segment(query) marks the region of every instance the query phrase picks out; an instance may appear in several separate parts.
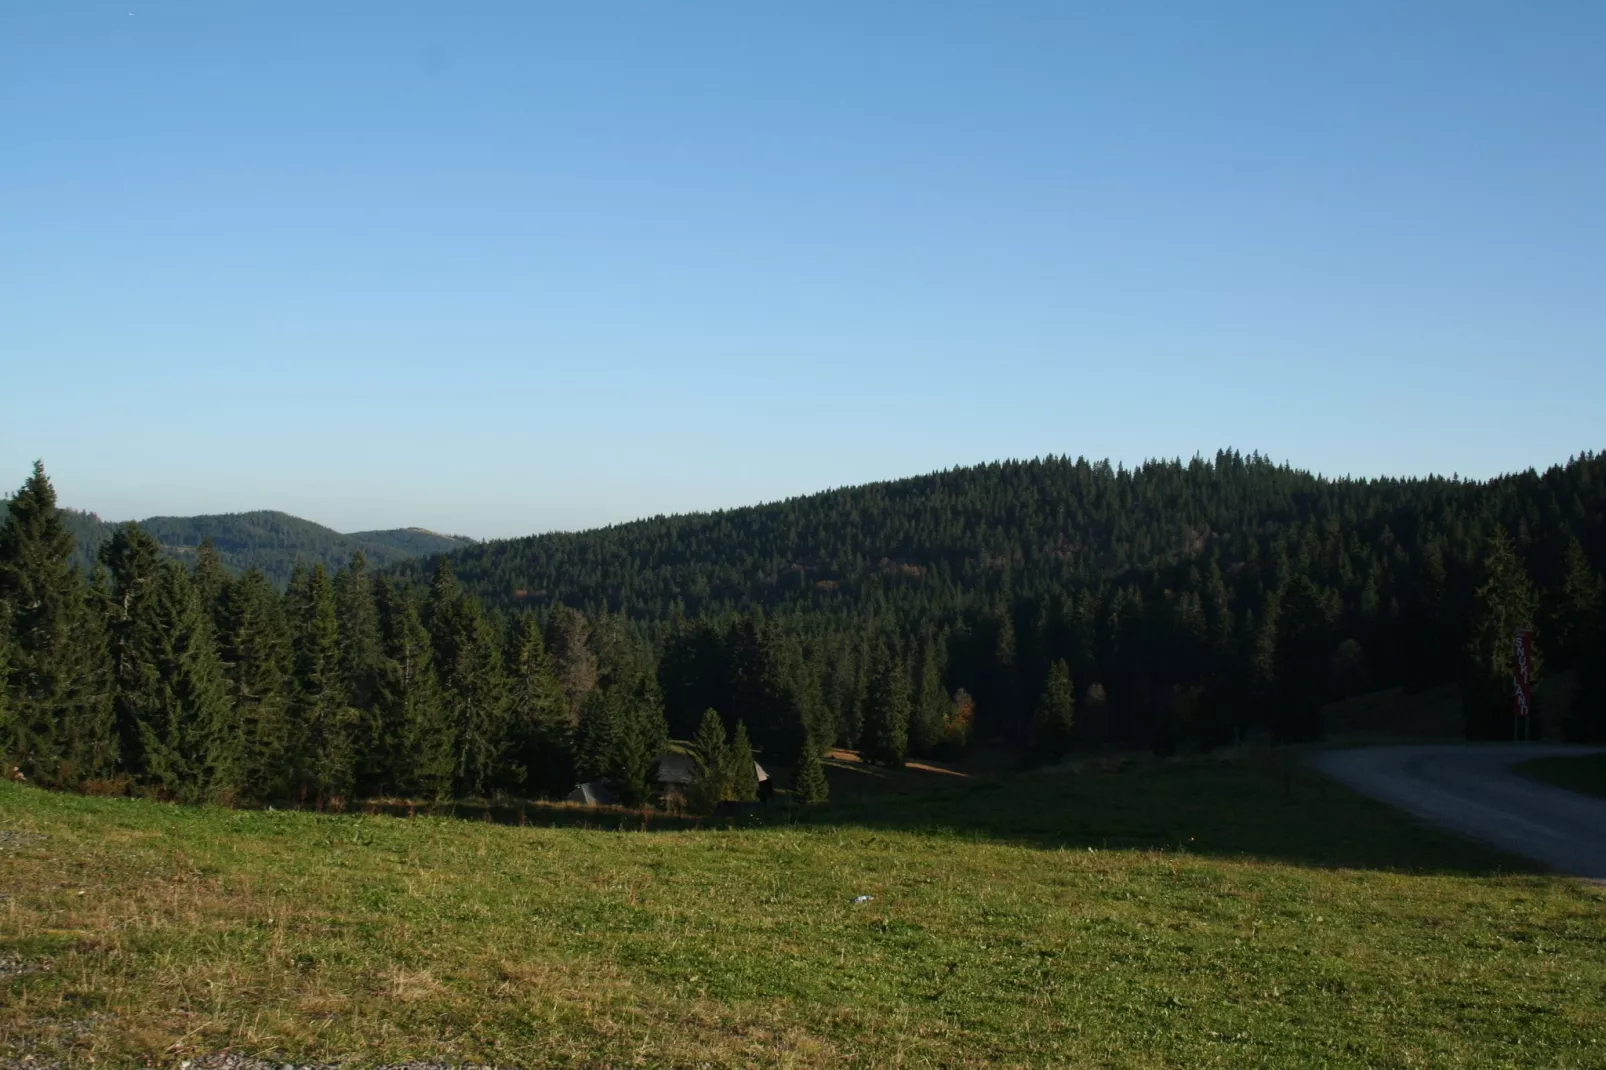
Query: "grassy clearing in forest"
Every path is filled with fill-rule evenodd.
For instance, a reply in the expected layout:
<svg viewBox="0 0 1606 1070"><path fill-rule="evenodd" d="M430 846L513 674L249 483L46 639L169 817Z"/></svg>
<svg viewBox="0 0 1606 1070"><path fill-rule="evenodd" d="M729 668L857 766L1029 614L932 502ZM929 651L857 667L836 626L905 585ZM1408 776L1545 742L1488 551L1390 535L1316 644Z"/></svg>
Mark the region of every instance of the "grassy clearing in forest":
<svg viewBox="0 0 1606 1070"><path fill-rule="evenodd" d="M355 1062L414 1058L520 1066L1556 1066L1606 1065L1606 889L1527 870L1523 864L1418 826L1283 759L1249 754L1229 761L1178 761L1113 771L982 777L931 789L913 772L808 815L808 823L751 828L611 831L413 818L215 810L62 795L0 783L0 1061L30 1053L72 1065L170 1064L211 1051Z"/></svg>

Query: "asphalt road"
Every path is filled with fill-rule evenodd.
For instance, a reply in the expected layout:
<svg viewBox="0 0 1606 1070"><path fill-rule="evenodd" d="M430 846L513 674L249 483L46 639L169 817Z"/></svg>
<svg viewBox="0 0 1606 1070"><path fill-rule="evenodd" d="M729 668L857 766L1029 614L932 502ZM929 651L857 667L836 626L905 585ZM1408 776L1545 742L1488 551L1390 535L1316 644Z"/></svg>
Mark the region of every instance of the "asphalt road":
<svg viewBox="0 0 1606 1070"><path fill-rule="evenodd" d="M1588 754L1603 749L1596 747L1525 743L1494 743L1361 747L1320 752L1313 758L1318 768L1358 792L1399 807L1427 821L1581 877L1606 881L1606 800L1554 787L1513 772L1512 765L1539 757Z"/></svg>

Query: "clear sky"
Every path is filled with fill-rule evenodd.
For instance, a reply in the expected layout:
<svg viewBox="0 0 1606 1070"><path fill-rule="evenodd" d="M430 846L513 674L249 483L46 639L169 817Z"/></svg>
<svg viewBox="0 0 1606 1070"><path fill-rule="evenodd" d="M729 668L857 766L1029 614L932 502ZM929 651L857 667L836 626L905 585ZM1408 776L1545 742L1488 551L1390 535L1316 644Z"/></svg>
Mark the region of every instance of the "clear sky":
<svg viewBox="0 0 1606 1070"><path fill-rule="evenodd" d="M1237 446L1332 474L1502 473L1606 446L1606 4L1597 0L1289 3L605 2L9 2L0 8L0 485L14 488L43 456L65 501L112 519L276 507L347 530L412 524L489 538L735 504L968 463L1054 452L1134 462Z"/></svg>

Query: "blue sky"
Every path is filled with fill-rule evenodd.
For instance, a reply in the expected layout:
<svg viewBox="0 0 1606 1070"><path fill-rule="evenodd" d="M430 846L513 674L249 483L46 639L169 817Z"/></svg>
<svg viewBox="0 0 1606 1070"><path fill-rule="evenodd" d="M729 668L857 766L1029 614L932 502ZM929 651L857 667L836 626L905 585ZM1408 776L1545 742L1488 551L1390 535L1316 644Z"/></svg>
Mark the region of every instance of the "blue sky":
<svg viewBox="0 0 1606 1070"><path fill-rule="evenodd" d="M1135 461L1238 446L1332 474L1499 473L1606 447L1606 4L1594 3L773 3L121 3L0 5L0 485L15 486L42 455L65 501L113 519L277 507L347 530L412 524L489 538L742 503L969 463L1052 452Z"/></svg>

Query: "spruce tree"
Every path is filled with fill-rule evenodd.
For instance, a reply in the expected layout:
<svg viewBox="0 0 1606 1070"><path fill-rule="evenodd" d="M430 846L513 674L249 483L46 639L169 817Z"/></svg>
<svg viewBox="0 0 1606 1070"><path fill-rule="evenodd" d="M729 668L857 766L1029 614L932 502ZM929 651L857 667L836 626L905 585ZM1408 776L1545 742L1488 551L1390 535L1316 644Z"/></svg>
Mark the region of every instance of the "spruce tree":
<svg viewBox="0 0 1606 1070"><path fill-rule="evenodd" d="M22 752L19 742L22 726L13 716L8 685L12 657L10 632L11 624L9 606L0 600L0 779L9 776L11 772L11 755Z"/></svg>
<svg viewBox="0 0 1606 1070"><path fill-rule="evenodd" d="M751 742L744 722L738 721L734 735L727 751L729 795L732 800L745 802L757 800L759 787Z"/></svg>
<svg viewBox="0 0 1606 1070"><path fill-rule="evenodd" d="M389 758L377 698L383 655L374 587L368 574L365 556L359 551L333 581L336 615L339 634L339 665L342 689L347 703L355 713L353 749L356 787L360 793L373 794L382 791Z"/></svg>
<svg viewBox="0 0 1606 1070"><path fill-rule="evenodd" d="M668 730L661 697L653 676L643 675L629 686L618 685L607 693L614 708L614 734L605 778L626 806L644 806L651 802L658 789L658 758L668 742Z"/></svg>
<svg viewBox="0 0 1606 1070"><path fill-rule="evenodd" d="M575 769L577 782L583 783L603 780L609 774L616 748L618 729L615 705L604 692L593 690L587 694L581 706L575 734Z"/></svg>
<svg viewBox="0 0 1606 1070"><path fill-rule="evenodd" d="M801 752L795 772L794 785L794 794L801 801L807 804L824 803L829 797L829 785L824 773L818 744L812 738L807 740Z"/></svg>
<svg viewBox="0 0 1606 1070"><path fill-rule="evenodd" d="M657 752L650 747L644 734L634 730L628 724L618 733L606 781L617 795L621 804L630 807L643 807L652 802L657 789Z"/></svg>
<svg viewBox="0 0 1606 1070"><path fill-rule="evenodd" d="M705 710L692 744L692 755L696 764L696 777L688 793L688 804L694 812L710 813L719 803L731 797L731 763L724 725L716 711L711 708Z"/></svg>
<svg viewBox="0 0 1606 1070"><path fill-rule="evenodd" d="M1247 635L1248 659L1246 688L1254 718L1269 725L1277 716L1276 692L1278 684L1277 673L1277 655L1279 644L1279 622L1283 593L1280 588L1267 593L1258 620L1252 612L1245 615L1243 625Z"/></svg>
<svg viewBox="0 0 1606 1070"><path fill-rule="evenodd" d="M1051 764L1059 761L1071 747L1075 715L1075 691L1067 663L1062 659L1052 662L1044 688L1035 708L1032 727L1031 755L1036 761Z"/></svg>
<svg viewBox="0 0 1606 1070"><path fill-rule="evenodd" d="M1497 526L1485 544L1480 582L1476 590L1474 608L1464 664L1462 698L1467 735L1473 739L1508 738L1512 735L1512 704L1516 640L1519 630L1533 627L1537 599L1506 529ZM1539 678L1540 660L1536 643L1529 679L1536 685Z"/></svg>
<svg viewBox="0 0 1606 1070"><path fill-rule="evenodd" d="M139 630L141 646L134 656L151 666L155 689L140 705L137 714L145 781L170 797L189 802L199 801L210 793L219 755L230 746L228 738L233 732L226 684L209 615L205 611L185 569L176 562L164 559L159 565L155 591Z"/></svg>
<svg viewBox="0 0 1606 1070"><path fill-rule="evenodd" d="M796 640L782 634L774 624L757 611L732 623L727 635L731 688L726 715L754 726L752 730L767 753L788 758L797 754L811 723L824 724L824 707L817 678L803 665L801 650Z"/></svg>
<svg viewBox="0 0 1606 1070"><path fill-rule="evenodd" d="M454 734L453 790L459 797L482 796L494 786L502 763L507 731L507 698L500 649L478 601L458 592L449 567L443 558L430 593L430 631L443 705Z"/></svg>
<svg viewBox="0 0 1606 1070"><path fill-rule="evenodd" d="M111 584L106 569L97 562L91 568L84 600L79 603L79 622L75 629L77 650L83 655L82 693L86 701L77 708L83 715L67 719L67 753L83 756L76 763L83 769L100 771L93 775L86 773L76 778L77 783L104 777L115 777L118 771L119 740L116 732L114 702L115 685L109 653L106 608Z"/></svg>
<svg viewBox="0 0 1606 1070"><path fill-rule="evenodd" d="M1563 667L1582 666L1592 652L1593 634L1602 599L1606 597L1600 577L1594 573L1579 541L1574 537L1569 539L1565 553L1563 582L1553 598L1554 607L1549 615L1552 624L1545 637L1547 650L1560 657L1555 659Z"/></svg>
<svg viewBox="0 0 1606 1070"><path fill-rule="evenodd" d="M8 608L11 639L9 678L10 736L6 760L28 778L50 786L67 786L112 775L117 758L109 664L98 613L90 606L90 592L81 574L71 564L75 543L57 507L55 493L41 463L36 463L32 474L8 504L5 520L0 525L0 605Z"/></svg>
<svg viewBox="0 0 1606 1070"><path fill-rule="evenodd" d="M563 796L575 784L572 748L573 729L567 701L546 648L542 631L533 615L526 615L515 628L507 661L509 682L508 771L515 782L508 785L542 796Z"/></svg>
<svg viewBox="0 0 1606 1070"><path fill-rule="evenodd" d="M865 761L891 767L902 767L907 749L909 713L908 681L902 665L879 643L873 650L868 678L863 723L858 750Z"/></svg>
<svg viewBox="0 0 1606 1070"><path fill-rule="evenodd" d="M286 753L291 748L290 697L291 641L282 601L263 571L253 568L224 589L218 645L230 708L230 729L217 741L213 791L221 798L260 802L283 795L289 788L285 767Z"/></svg>
<svg viewBox="0 0 1606 1070"><path fill-rule="evenodd" d="M196 549L196 560L192 575L192 582L202 606L212 620L215 632L222 632L224 609L227 593L232 581L211 538L204 538Z"/></svg>
<svg viewBox="0 0 1606 1070"><path fill-rule="evenodd" d="M347 703L340 671L339 630L332 585L322 563L315 565L302 584L292 586L294 601L290 604L294 657L293 729L295 744L288 764L303 800L311 799L319 806L342 805L354 789L354 753L355 713Z"/></svg>
<svg viewBox="0 0 1606 1070"><path fill-rule="evenodd" d="M424 626L415 600L410 591L381 580L377 597L384 649L377 698L381 742L387 757L382 790L431 799L447 798L452 788L455 734L441 698L433 665L432 640Z"/></svg>
<svg viewBox="0 0 1606 1070"><path fill-rule="evenodd" d="M106 617L109 634L115 717L123 769L137 780L145 781L151 771L144 744L145 724L158 716L156 709L162 699L158 651L166 639L159 633L165 622L155 610L164 574L160 545L154 537L132 522L119 526L99 551L99 560L109 575L109 596Z"/></svg>
<svg viewBox="0 0 1606 1070"><path fill-rule="evenodd" d="M930 756L936 747L943 723L950 709L950 699L943 686L942 671L935 644L928 640L923 647L920 659L918 679L909 727L909 752L919 756Z"/></svg>

